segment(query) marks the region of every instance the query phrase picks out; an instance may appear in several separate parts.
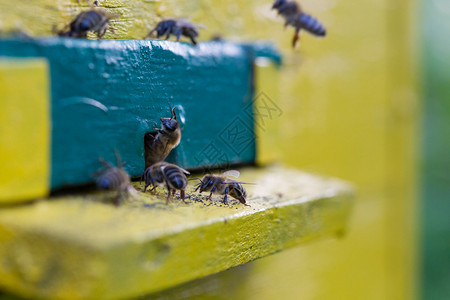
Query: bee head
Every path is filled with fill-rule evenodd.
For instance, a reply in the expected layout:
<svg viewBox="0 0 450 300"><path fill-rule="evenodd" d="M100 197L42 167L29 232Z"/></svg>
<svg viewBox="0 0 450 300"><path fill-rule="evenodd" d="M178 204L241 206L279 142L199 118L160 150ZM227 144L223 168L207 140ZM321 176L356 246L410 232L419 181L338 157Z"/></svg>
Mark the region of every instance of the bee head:
<svg viewBox="0 0 450 300"><path fill-rule="evenodd" d="M200 193L204 191L208 191L212 189L214 185L214 180L213 176L210 175L206 175L202 178L204 179L200 179L199 178L200 182L196 187L195 191L199 190Z"/></svg>
<svg viewBox="0 0 450 300"><path fill-rule="evenodd" d="M286 3L286 0L275 0L274 5L273 3L272 9L277 9L281 7L282 5Z"/></svg>
<svg viewBox="0 0 450 300"><path fill-rule="evenodd" d="M160 119L162 126L163 130L168 132L172 132L179 128L179 124L177 120L176 119L168 118L162 118Z"/></svg>
<svg viewBox="0 0 450 300"><path fill-rule="evenodd" d="M175 110L176 106L175 105L172 109L170 106L170 102L169 104L169 106L171 113L171 118L162 118L160 119L163 129L166 131L172 132L179 128L179 124L176 117Z"/></svg>
<svg viewBox="0 0 450 300"><path fill-rule="evenodd" d="M102 190L106 190L110 189L110 180L109 182L108 178L101 177L99 178L98 179L96 183L98 188L98 189Z"/></svg>

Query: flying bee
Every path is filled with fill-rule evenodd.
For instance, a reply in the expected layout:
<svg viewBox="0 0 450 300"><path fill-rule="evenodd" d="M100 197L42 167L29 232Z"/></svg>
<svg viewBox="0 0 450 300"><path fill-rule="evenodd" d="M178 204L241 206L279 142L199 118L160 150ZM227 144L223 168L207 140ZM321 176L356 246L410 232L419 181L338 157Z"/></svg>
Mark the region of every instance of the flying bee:
<svg viewBox="0 0 450 300"><path fill-rule="evenodd" d="M293 1L283 0L275 0L272 9L276 9L278 12L278 14L283 16L285 20L285 27L289 25L295 28L295 32L294 37L292 42L294 49L298 42L300 35L300 30L303 29L314 35L319 36L326 36L326 29L318 20L313 17L309 15L304 13L299 4Z"/></svg>
<svg viewBox="0 0 450 300"><path fill-rule="evenodd" d="M185 188L187 187L188 181L186 175L190 174L186 169L181 168L176 165L165 162L159 162L154 164L145 170L141 177L141 183L144 178L145 184L144 192L146 191L148 186L151 185L153 186L152 191L159 186L166 186L168 193L166 203L169 204L171 196L175 194L176 190L180 190L180 195L181 199L185 202Z"/></svg>
<svg viewBox="0 0 450 300"><path fill-rule="evenodd" d="M106 190L117 191L118 195L115 203L118 204L119 198L126 194L133 194L136 192L131 183L130 177L128 173L122 168L126 163L122 163L120 156L116 150L117 167L112 164L99 157L99 160L103 165L105 167L96 174L97 177L96 182L97 188L101 190Z"/></svg>
<svg viewBox="0 0 450 300"><path fill-rule="evenodd" d="M204 192L202 191L211 192L208 198L210 201L213 193L224 195L223 203L227 205L227 196L229 195L234 198L238 200L246 206L250 206L246 203L247 193L245 189L241 184L249 184L251 183L239 182L226 177L230 176L237 178L240 174L239 171L234 170L230 170L218 175L212 174L208 174L203 177L200 182L196 187L195 191L199 190L199 194L200 193Z"/></svg>
<svg viewBox="0 0 450 300"><path fill-rule="evenodd" d="M144 136L144 143L145 169L146 169L155 163L162 161L164 161L171 151L174 148L180 143L181 137L181 131L179 123L176 116L175 110L176 106L171 108L169 103L169 107L171 112L171 118L161 118L161 129L156 128L151 132L147 132Z"/></svg>
<svg viewBox="0 0 450 300"><path fill-rule="evenodd" d="M102 9L93 7L89 10L80 12L74 20L70 24L66 25L63 29L59 30L56 28L54 28L54 32L56 32L58 36L64 37L83 38L87 38L87 33L90 31L95 32L99 40L102 38L106 32L108 28L114 33L113 29L110 25L110 20L117 17L116 15L109 14Z"/></svg>
<svg viewBox="0 0 450 300"><path fill-rule="evenodd" d="M183 19L165 19L157 24L155 28L150 31L144 39L150 38L153 33L156 32L157 39L165 35L167 40L172 35L176 36L178 42L182 35L189 38L194 46L197 44L196 38L199 36L199 32L197 26L194 25Z"/></svg>

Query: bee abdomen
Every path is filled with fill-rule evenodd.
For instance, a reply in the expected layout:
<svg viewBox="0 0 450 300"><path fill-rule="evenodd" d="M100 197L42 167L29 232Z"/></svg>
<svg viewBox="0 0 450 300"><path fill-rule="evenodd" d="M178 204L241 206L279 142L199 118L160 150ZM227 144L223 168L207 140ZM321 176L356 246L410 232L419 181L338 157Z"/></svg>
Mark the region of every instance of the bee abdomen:
<svg viewBox="0 0 450 300"><path fill-rule="evenodd" d="M181 171L175 168L171 167L167 167L164 171L165 171L166 178L169 183L173 188L182 190L183 188L184 190L187 185L187 179Z"/></svg>
<svg viewBox="0 0 450 300"><path fill-rule="evenodd" d="M306 14L301 14L299 18L299 23L301 24L301 28L302 28L315 35L320 36L325 36L326 34L326 30L325 28L318 20L311 16Z"/></svg>
<svg viewBox="0 0 450 300"><path fill-rule="evenodd" d="M96 12L94 11L88 11L83 17L83 18L80 22L79 26L80 30L84 31L88 31L100 24L102 20L102 16Z"/></svg>
<svg viewBox="0 0 450 300"><path fill-rule="evenodd" d="M229 194L233 197L237 199L242 203L245 203L245 201L247 197L247 193L244 187L239 183L235 183L230 186L230 190Z"/></svg>
<svg viewBox="0 0 450 300"><path fill-rule="evenodd" d="M98 177L96 183L98 188L104 190L120 190L130 182L130 180L128 174L124 171L118 168L111 168Z"/></svg>

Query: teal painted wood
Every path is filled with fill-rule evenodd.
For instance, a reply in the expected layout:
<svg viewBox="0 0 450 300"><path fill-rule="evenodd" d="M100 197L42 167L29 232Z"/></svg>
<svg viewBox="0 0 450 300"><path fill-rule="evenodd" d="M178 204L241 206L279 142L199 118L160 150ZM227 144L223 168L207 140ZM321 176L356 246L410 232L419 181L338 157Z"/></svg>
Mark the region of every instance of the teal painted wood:
<svg viewBox="0 0 450 300"><path fill-rule="evenodd" d="M0 56L17 57L45 57L49 60L51 77L52 154L51 183L52 188L85 183L92 181L92 174L101 167L98 156L113 162L115 148L127 163L125 169L133 176L140 176L144 167L144 156L143 139L145 132L152 131L153 124L159 127L159 118L170 117L169 104L178 106L178 113L182 126L182 141L168 159L186 168L195 168L228 164L251 163L255 161L255 140L252 101L254 95L253 82L253 65L255 57L264 56L279 62L281 57L271 46L256 46L217 42L200 43L196 48L190 44L166 41L110 40L99 41L56 38L45 38L34 40L0 40Z"/></svg>
<svg viewBox="0 0 450 300"><path fill-rule="evenodd" d="M447 37L450 32L450 4L448 0L435 0L432 5L422 1L424 21L420 22L423 26L423 51L425 114L424 118L423 163L422 189L423 193L422 224L422 267L422 299L448 299L450 292L450 219L449 215L450 209L450 64L449 56L450 50L450 41Z"/></svg>

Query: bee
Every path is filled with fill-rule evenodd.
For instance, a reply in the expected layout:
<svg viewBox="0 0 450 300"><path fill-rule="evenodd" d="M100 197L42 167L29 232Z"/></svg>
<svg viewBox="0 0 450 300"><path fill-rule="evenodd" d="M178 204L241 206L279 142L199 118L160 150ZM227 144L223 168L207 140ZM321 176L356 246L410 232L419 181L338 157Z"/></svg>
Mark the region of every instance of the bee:
<svg viewBox="0 0 450 300"><path fill-rule="evenodd" d="M131 184L130 175L122 168L126 164L122 162L120 156L116 150L117 167L109 162L105 161L103 158L99 157L99 161L103 164L104 168L97 173L96 183L98 190L108 190L117 191L118 195L115 203L118 204L119 198L126 194L134 194L135 190Z"/></svg>
<svg viewBox="0 0 450 300"><path fill-rule="evenodd" d="M114 33L113 29L110 25L110 20L118 16L114 15L108 14L105 11L99 8L91 8L90 10L84 11L78 14L76 18L69 24L60 30L54 29L58 36L64 37L83 38L87 38L87 33L90 31L95 32L99 40L102 38L106 32L108 28Z"/></svg>
<svg viewBox="0 0 450 300"><path fill-rule="evenodd" d="M241 184L249 184L251 183L240 182L227 178L229 175L236 178L240 176L240 172L235 170L230 170L218 175L212 174L208 174L203 177L200 182L196 187L194 191L199 190L199 194L200 193L204 192L202 191L211 192L208 198L210 201L213 193L224 195L223 203L227 205L227 196L229 195L234 198L238 200L246 206L250 206L246 203L247 193L245 189Z"/></svg>
<svg viewBox="0 0 450 300"><path fill-rule="evenodd" d="M162 161L164 161L174 147L175 148L180 143L181 137L181 132L180 125L178 121L176 116L175 111L176 106L171 108L169 103L169 107L171 112L171 118L160 118L161 125L161 129L156 128L151 132L147 132L144 136L144 143L145 169L146 169L155 163Z"/></svg>
<svg viewBox="0 0 450 300"><path fill-rule="evenodd" d="M145 170L141 177L141 183L144 178L145 184L144 192L146 192L147 188L150 184L154 187L150 190L152 191L159 186L166 186L168 193L166 203L169 204L171 196L175 194L176 190L180 190L180 196L184 203L186 203L185 198L185 189L188 183L186 176L190 174L186 169L181 168L176 165L165 162L159 162L154 164Z"/></svg>
<svg viewBox="0 0 450 300"><path fill-rule="evenodd" d="M303 29L314 35L319 36L326 36L326 29L318 20L313 17L309 15L304 13L299 4L293 1L283 0L275 0L272 9L276 9L279 15L282 15L285 19L285 27L289 25L295 28L295 32L292 44L295 49L298 42L300 35L300 30Z"/></svg>
<svg viewBox="0 0 450 300"><path fill-rule="evenodd" d="M144 39L150 38L155 31L158 39L159 38L165 35L166 36L166 40L170 38L171 34L177 37L177 41L179 41L182 35L189 38L194 46L197 44L196 38L200 35L197 27L186 20L182 19L165 19L157 24L155 28L150 31Z"/></svg>

